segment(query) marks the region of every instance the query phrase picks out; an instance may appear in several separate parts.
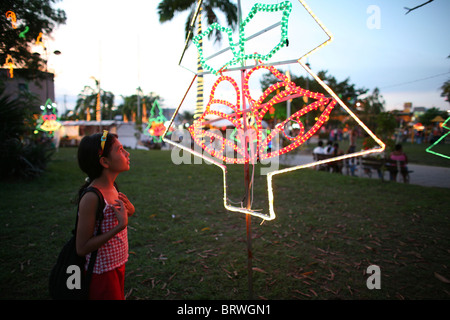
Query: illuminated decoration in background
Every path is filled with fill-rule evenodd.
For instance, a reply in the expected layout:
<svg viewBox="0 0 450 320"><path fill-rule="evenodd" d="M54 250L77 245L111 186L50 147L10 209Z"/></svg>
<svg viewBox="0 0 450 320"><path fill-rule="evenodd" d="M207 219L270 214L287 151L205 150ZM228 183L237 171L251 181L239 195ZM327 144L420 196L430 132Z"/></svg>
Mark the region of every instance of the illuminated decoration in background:
<svg viewBox="0 0 450 320"><path fill-rule="evenodd" d="M316 80L351 117L378 145L378 147L332 158L292 167L268 173L267 178L269 201L270 218L275 218L273 203L274 200L272 182L273 176L305 168L313 167L314 166L355 157L362 156L374 153L379 153L385 151L385 144L360 120L342 101L309 67L307 62L305 62L308 56L328 44L333 40L333 36L326 28L318 18L307 5L304 0L298 0L328 37L328 39L298 59L298 63Z"/></svg>
<svg viewBox="0 0 450 320"><path fill-rule="evenodd" d="M446 121L442 124L442 128L446 128L444 129L449 130L448 132L444 134L430 146L426 149L426 152L431 153L438 156L445 158L450 159L450 155L446 155L432 150L434 147L447 137L450 133L450 127L447 126L447 122L449 122L450 121L450 117L445 120Z"/></svg>
<svg viewBox="0 0 450 320"><path fill-rule="evenodd" d="M14 77L14 73L13 70L15 65L14 64L12 56L9 54L8 53L4 66L7 66L5 67L9 68L9 77L12 78Z"/></svg>
<svg viewBox="0 0 450 320"><path fill-rule="evenodd" d="M57 116L56 103L51 102L51 99L47 99L45 105L41 106L41 110L42 110L41 116L38 121L38 125L37 125L36 129L46 132L51 135L61 127L61 123L57 120Z"/></svg>
<svg viewBox="0 0 450 320"><path fill-rule="evenodd" d="M262 65L253 68L247 73L242 86L245 99L250 102L251 108L251 114L255 120L255 125L256 129L248 129L251 135L254 131L257 142L256 152L252 152L248 155L245 147L240 147L216 133L202 128L206 117L210 115L217 116L232 122L238 132L243 133L242 136L249 135L244 132L244 128L242 117L243 112L240 109L240 92L237 84L231 77L225 76L221 76L212 87L210 99L202 116L188 128L195 142L199 145L212 156L227 163L255 163L257 155L262 160L277 157L298 147L315 134L320 127L328 120L329 115L337 101L326 98L323 94L309 91L301 88L290 82L286 76L278 71L272 66L266 66ZM262 135L264 131L262 125L264 115L276 104L292 98L306 96L317 101L306 106L293 114L281 123L263 140ZM267 69L281 81L274 84L264 91L257 101L251 97L248 85L250 76L257 70L262 68ZM229 82L235 89L237 100L235 103L214 98L215 92L219 84L225 81ZM308 132L304 132L304 127L299 118L309 112L326 106L322 114ZM291 143L291 144L279 150L269 152L269 153L264 152L272 140L279 134L284 135ZM294 138L287 135L284 130L285 125L292 121L298 123L303 130ZM222 149L216 150L207 145L203 138L206 136L221 141ZM222 112L211 110L211 105L226 105L233 110L234 114L226 114ZM226 145L232 148L242 157L234 158L230 158L222 154ZM269 95L276 91L278 92L269 102L263 103ZM240 141L242 146L246 143L244 141Z"/></svg>
<svg viewBox="0 0 450 320"><path fill-rule="evenodd" d="M199 75L197 79L197 96L196 107L194 115L194 119L198 118L204 111L204 98L203 100L204 92L204 86L203 75ZM198 33L201 34L202 32L202 17L201 10L202 12L202 8L200 5L198 12ZM197 58L197 73L199 74L203 73L203 70L200 53L198 53ZM201 49L203 46L203 40L199 38L198 45Z"/></svg>
<svg viewBox="0 0 450 320"><path fill-rule="evenodd" d="M247 151L253 154L258 151L257 150L257 146L258 142L257 135L257 130L254 123L254 117L252 117L252 119L248 125L247 129L248 131L246 135L249 136L249 140L251 144L248 146ZM242 144L245 143L245 136L244 132L235 128L231 134L229 138L238 143L238 144ZM265 130L267 131L262 130L262 138L265 139L270 133L270 129ZM267 150L271 145L271 143L268 143L268 145L265 150Z"/></svg>
<svg viewBox="0 0 450 320"><path fill-rule="evenodd" d="M163 135L166 130L166 125L167 120L163 114L162 109L161 109L157 100L155 100L152 105L151 111L150 112L150 116L148 120L148 125L145 131L145 134L153 138L153 142L158 143L163 142ZM173 129L168 127L169 129L169 136ZM157 115L155 115L157 111Z"/></svg>
<svg viewBox="0 0 450 320"><path fill-rule="evenodd" d="M24 31L22 31L19 35L19 37L24 39L26 38L25 34L29 31L29 27L27 26L26 25Z"/></svg>
<svg viewBox="0 0 450 320"><path fill-rule="evenodd" d="M5 15L7 19L10 19L11 21L12 28L15 29L17 28L16 21L17 23L17 18L15 13L12 11L7 11ZM25 39L25 34L29 31L29 27L27 26L25 26L25 30L20 33L19 36L21 38Z"/></svg>
<svg viewBox="0 0 450 320"><path fill-rule="evenodd" d="M10 19L11 21L12 28L15 29L17 28L16 23L16 14L12 11L7 11L5 15L7 19Z"/></svg>
<svg viewBox="0 0 450 320"><path fill-rule="evenodd" d="M205 32L197 36L193 39L193 43L197 46L198 51L203 68L214 74L216 74L230 66L245 62L247 60L259 60L266 61L269 59L278 51L283 47L288 45L288 41L287 37L288 31L288 21L292 8L292 4L288 0L278 4L271 5L255 3L248 15L239 26L239 39L237 47L233 40L231 28L224 27L217 23L212 24ZM245 27L253 18L258 12L277 12L282 10L281 27L281 37L279 42L269 53L265 54L251 53L253 54L245 54ZM220 69L215 69L206 63L205 59L203 56L203 49L200 42L211 33L213 29L216 29L227 34L230 48L234 58L226 63Z"/></svg>
<svg viewBox="0 0 450 320"><path fill-rule="evenodd" d="M40 45L45 49L44 43L42 42L42 38L43 34L44 33L40 32L36 40L36 45Z"/></svg>
<svg viewBox="0 0 450 320"><path fill-rule="evenodd" d="M207 64L203 57L202 62L204 68L214 74L221 74L212 87L209 101L202 116L193 122L189 130L195 142L203 148L207 155L165 138L167 130L164 134L164 141L177 147L221 168L223 173L224 207L230 211L256 216L264 220L273 220L276 216L274 209L273 177L282 174L327 163L370 154L382 152L385 148L385 144L376 136L307 65L306 58L332 41L332 36L303 0L298 0L328 37L328 39L301 57L297 61L326 91L331 98L319 93L309 91L296 86L289 78L270 66L258 64L244 75L241 90L234 79L223 75L227 67L249 59L264 62L273 56L275 52L287 45L287 37L288 19L291 8L291 4L288 0L277 5L267 5L255 4L251 12L241 25L238 48L233 45L231 30L214 24L202 34L203 38L209 34L213 28L228 34L228 38L234 58L217 70ZM227 163L253 163L258 160L274 158L282 154L289 152L298 147L314 135L329 118L330 113L338 103L359 126L375 141L378 146L374 148L293 167L272 171L267 174L267 185L269 208L266 214L262 210L233 206L228 203L227 190ZM244 27L258 11L283 11L282 26L282 36L280 42L266 55L256 53L248 55L244 54ZM254 119L256 128L257 152L249 154L243 144L239 146L233 143L232 139L225 139L219 135L205 129L210 117L218 117L230 121L238 132L247 128L247 123L244 123L243 118L249 118ZM262 125L262 118L276 104L297 97L312 99L312 103L294 113L264 137ZM279 81L264 91L261 97L255 99L251 96L248 85L249 79L254 72L262 68L271 72ZM214 98L218 85L225 82L231 84L236 94L236 101L232 102ZM321 115L316 119L316 123L306 132L300 117L313 110L323 110ZM278 150L266 152L268 144L279 134L284 135L290 144ZM295 123L300 132L296 137L289 136L284 130L291 122ZM222 154L226 146L231 147L241 158L229 158ZM210 108L216 104L231 108L234 112L229 114ZM206 144L205 138L219 140L221 147L216 149ZM196 74L171 120L172 123L197 76ZM264 102L268 95L277 92L268 102ZM250 108L246 109L246 105L242 105L246 99L249 103ZM201 37L195 37L194 43L198 42Z"/></svg>

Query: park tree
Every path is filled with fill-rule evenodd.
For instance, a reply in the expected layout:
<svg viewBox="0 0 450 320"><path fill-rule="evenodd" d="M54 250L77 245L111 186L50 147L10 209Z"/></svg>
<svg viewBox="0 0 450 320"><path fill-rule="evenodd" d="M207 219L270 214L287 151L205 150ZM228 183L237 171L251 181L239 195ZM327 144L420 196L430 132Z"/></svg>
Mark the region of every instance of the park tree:
<svg viewBox="0 0 450 320"><path fill-rule="evenodd" d="M359 106L357 109L357 113L360 118L367 126L373 130L376 130L379 118L377 117L380 113L384 112L385 101L378 88L374 88L372 92L359 102Z"/></svg>
<svg viewBox="0 0 450 320"><path fill-rule="evenodd" d="M112 119L113 115L114 97L114 93L102 89L99 85L98 79L95 81L97 85L95 89L90 86L84 86L83 90L78 94L77 102L76 102L74 110L76 114L78 119L84 119L88 120L95 119L95 111L96 113L98 95L100 94L101 117L103 120L108 119Z"/></svg>
<svg viewBox="0 0 450 320"><path fill-rule="evenodd" d="M24 76L32 79L40 76L40 71L46 71L47 57L35 54L32 50L38 39L49 37L57 25L66 23L66 13L61 9L55 9L53 5L60 0L1 0L0 5L0 61L3 66L10 55L16 68L22 68L28 71Z"/></svg>
<svg viewBox="0 0 450 320"><path fill-rule="evenodd" d="M77 101L74 110L76 114L78 119L95 119L95 114L97 103L97 98L100 89L101 120L112 119L113 113L114 100L115 96L112 92L104 90L100 88L93 88L90 86L85 86L82 91L78 94Z"/></svg>
<svg viewBox="0 0 450 320"><path fill-rule="evenodd" d="M428 4L434 1L435 0L429 0L425 2L412 8L404 7L404 9L408 11L405 14L411 13L410 12L415 10Z"/></svg>
<svg viewBox="0 0 450 320"><path fill-rule="evenodd" d="M46 69L46 56L41 56L33 52L33 47L38 39L50 37L52 32L57 25L65 23L66 16L64 11L53 7L57 0L1 0L0 5L0 62L2 67L7 60L11 60L15 68L20 71L21 76L30 80L39 78ZM54 144L45 136L34 134L37 119L33 116L30 106L36 103L33 96L28 92L22 92L18 97L4 96L4 85L0 82L0 148L5 151L0 154L0 178L14 178L18 177L31 178L38 176L45 168L54 150Z"/></svg>
<svg viewBox="0 0 450 320"><path fill-rule="evenodd" d="M219 21L216 11L220 11L225 15L228 26L233 30L236 28L238 22L237 11L237 7L231 0L204 0L198 13L198 17L194 22L194 24L191 28L191 22L195 17L198 0L162 0L158 6L158 12L161 23L171 21L177 13L188 11L189 13L185 25L185 31L186 47L194 36L202 32L202 14L206 16L207 27ZM203 112L203 70L198 57L197 66L197 94L196 110L194 116L195 117L200 116ZM209 34L209 39L214 35L215 42L220 42L222 38L222 34L218 29L214 29L214 31Z"/></svg>
<svg viewBox="0 0 450 320"><path fill-rule="evenodd" d="M432 120L436 117L439 116L446 120L447 116L447 112L439 109L435 107L432 108L428 109L427 109L423 114L419 116L419 122L423 124L424 126L428 126L433 124Z"/></svg>
<svg viewBox="0 0 450 320"><path fill-rule="evenodd" d="M357 101L359 96L364 94L369 90L367 89L358 87L350 81L350 78L340 81L333 76L328 74L328 71L323 70L318 72L318 77L324 81L347 105L354 106ZM291 81L301 88L314 92L318 92L324 94L325 96L329 96L328 92L317 82L309 77L299 76L291 73ZM282 102L275 105L273 114L267 113L264 118L266 120L282 120L286 119L287 102ZM272 73L267 73L262 76L260 83L263 92L273 84L279 81ZM291 102L291 114L301 109L305 106L313 102L311 99L293 99ZM314 110L305 115L305 123L306 125L314 123L314 119L322 112L319 110ZM267 100L273 98L278 92L273 92L268 96ZM283 73L280 69L279 71Z"/></svg>
<svg viewBox="0 0 450 320"><path fill-rule="evenodd" d="M441 87L441 96L444 97L446 101L450 103L450 80L447 80Z"/></svg>
<svg viewBox="0 0 450 320"><path fill-rule="evenodd" d="M172 20L177 13L188 11L189 13L185 25L185 38L189 40L193 38L194 34L191 29L190 25L195 13L198 1L196 0L162 0L158 6L158 13L160 18L160 22L163 23ZM237 6L232 1L226 0L204 0L202 4L202 10L205 14L206 17L207 27L214 23L220 22L219 21L216 11L222 12L225 16L228 24L233 30L236 28L238 19L237 14ZM216 29L209 35L210 39L213 35L216 42L220 42L222 38L222 33ZM194 26L195 30L201 29L201 20L196 20Z"/></svg>
<svg viewBox="0 0 450 320"><path fill-rule="evenodd" d="M130 120L137 114L138 102L138 96L136 94L128 96L121 96L123 100L123 103L119 105L115 114L119 114L122 115ZM160 96L154 93L155 92L151 92L146 95L144 94L140 96L140 101L141 107L144 113L144 107L147 118L150 113L154 101L162 102L163 101ZM136 119L136 124L141 124L142 119Z"/></svg>

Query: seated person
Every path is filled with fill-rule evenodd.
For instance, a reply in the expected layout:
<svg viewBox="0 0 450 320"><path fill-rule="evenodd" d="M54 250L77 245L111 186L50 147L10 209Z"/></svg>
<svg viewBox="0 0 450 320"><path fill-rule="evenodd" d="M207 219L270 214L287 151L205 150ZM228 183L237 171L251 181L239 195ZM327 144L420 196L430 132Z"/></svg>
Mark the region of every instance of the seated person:
<svg viewBox="0 0 450 320"><path fill-rule="evenodd" d="M323 149L325 149L325 154L331 154L329 155L333 154L334 149L333 144L333 142L332 141L328 141L327 146Z"/></svg>
<svg viewBox="0 0 450 320"><path fill-rule="evenodd" d="M314 161L317 161L318 159L317 155L320 154L326 154L325 148L323 146L323 141L320 140L318 143L318 145L313 151L313 157ZM321 170L327 168L327 166L319 165L321 166L315 166L316 171L317 170Z"/></svg>
<svg viewBox="0 0 450 320"><path fill-rule="evenodd" d="M320 140L318 143L318 145L313 151L313 155L316 154L325 154L325 149L323 147L323 141Z"/></svg>
<svg viewBox="0 0 450 320"><path fill-rule="evenodd" d="M399 169L396 162L398 161L399 163L400 170L402 174L404 182L406 183L408 179L408 171L407 166L408 160L406 154L403 152L401 144L397 144L395 147L394 151L390 154L389 159L393 161L395 163L392 163L389 169L390 173L390 179L396 182L396 178L398 173L398 169Z"/></svg>
<svg viewBox="0 0 450 320"><path fill-rule="evenodd" d="M340 160L338 161L332 162L330 165L333 173L342 173L343 161L344 160ZM332 152L333 157L338 157L344 155L344 153L340 148L339 150L339 145L338 143L334 143Z"/></svg>

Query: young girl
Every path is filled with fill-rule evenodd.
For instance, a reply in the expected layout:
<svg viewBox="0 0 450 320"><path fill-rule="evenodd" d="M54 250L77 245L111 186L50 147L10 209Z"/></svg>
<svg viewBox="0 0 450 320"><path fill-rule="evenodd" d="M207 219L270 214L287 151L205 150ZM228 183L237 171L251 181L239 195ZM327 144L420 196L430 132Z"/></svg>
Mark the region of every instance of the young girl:
<svg viewBox="0 0 450 320"><path fill-rule="evenodd" d="M78 221L76 239L76 247L78 255L86 257L86 270L89 263L91 252L98 250L90 285L89 294L89 300L105 299L109 300L124 299L124 286L125 264L128 258L128 246L127 231L128 217L134 213L135 208L125 195L116 189L115 181L120 172L129 171L130 165L129 153L123 147L116 135L110 134L105 130L103 135L99 133L84 137L80 143L78 151L78 161L80 169L88 175L87 182L79 191L79 202ZM96 214L99 203L99 197L93 192L84 192L87 187L95 187L102 193L105 203L101 225L101 234L95 235L98 226L96 218Z"/></svg>

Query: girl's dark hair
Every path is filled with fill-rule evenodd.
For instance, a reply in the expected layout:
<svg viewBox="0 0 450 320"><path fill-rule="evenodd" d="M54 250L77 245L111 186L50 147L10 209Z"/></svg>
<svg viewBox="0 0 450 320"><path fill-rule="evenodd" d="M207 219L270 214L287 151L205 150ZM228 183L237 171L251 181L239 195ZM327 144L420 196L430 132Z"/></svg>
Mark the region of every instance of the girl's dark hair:
<svg viewBox="0 0 450 320"><path fill-rule="evenodd" d="M80 188L79 193L79 200L83 192L86 187L95 179L101 176L103 170L103 166L99 163L101 151L101 141L102 133L97 133L92 135L83 137L79 145L77 157L78 157L78 162L80 169L88 175L88 178L85 184ZM102 156L108 156L111 150L112 145L118 136L115 134L108 133L106 139L103 151Z"/></svg>

